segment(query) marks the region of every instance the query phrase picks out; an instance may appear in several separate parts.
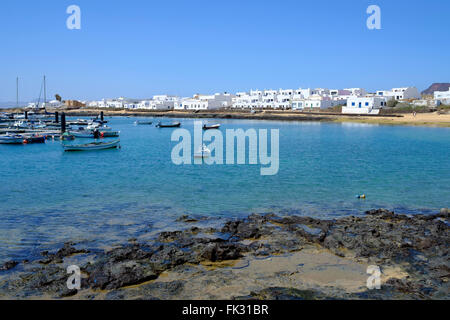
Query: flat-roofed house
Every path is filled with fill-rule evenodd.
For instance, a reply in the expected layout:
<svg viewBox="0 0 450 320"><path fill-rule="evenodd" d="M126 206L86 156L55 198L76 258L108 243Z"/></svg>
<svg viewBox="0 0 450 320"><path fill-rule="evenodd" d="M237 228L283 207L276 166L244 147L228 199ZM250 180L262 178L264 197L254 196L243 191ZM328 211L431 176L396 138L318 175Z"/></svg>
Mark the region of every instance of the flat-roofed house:
<svg viewBox="0 0 450 320"><path fill-rule="evenodd" d="M370 97L355 97L357 96L347 99L347 105L342 108L342 113L347 114L378 114L380 109L387 105L386 99L383 97L376 97L378 96Z"/></svg>

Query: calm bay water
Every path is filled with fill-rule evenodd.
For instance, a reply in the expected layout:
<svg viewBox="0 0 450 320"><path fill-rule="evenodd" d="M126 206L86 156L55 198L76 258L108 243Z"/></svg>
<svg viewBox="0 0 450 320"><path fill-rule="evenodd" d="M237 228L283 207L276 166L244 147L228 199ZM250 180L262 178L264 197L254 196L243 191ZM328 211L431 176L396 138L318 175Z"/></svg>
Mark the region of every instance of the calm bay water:
<svg viewBox="0 0 450 320"><path fill-rule="evenodd" d="M120 131L122 149L80 153L64 153L60 141L49 141L44 145L0 146L0 262L37 256L39 251L53 248L68 240L87 243L91 247L103 247L121 243L132 237L142 239L151 238L160 230L180 227L173 221L182 214L229 218L239 217L254 212L262 213L269 212L327 217L362 214L364 210L383 207L403 213L431 213L450 205L450 128L437 128L291 122L232 120L211 120L210 123L221 123L223 132L229 128L280 129L280 170L276 176L260 176L260 165L194 165L176 166L171 161L171 150L176 143L170 139L173 129L159 129L152 126L135 126L132 118L108 118L108 125ZM182 126L192 132L194 120L182 118ZM366 200L356 199L356 194L367 194Z"/></svg>

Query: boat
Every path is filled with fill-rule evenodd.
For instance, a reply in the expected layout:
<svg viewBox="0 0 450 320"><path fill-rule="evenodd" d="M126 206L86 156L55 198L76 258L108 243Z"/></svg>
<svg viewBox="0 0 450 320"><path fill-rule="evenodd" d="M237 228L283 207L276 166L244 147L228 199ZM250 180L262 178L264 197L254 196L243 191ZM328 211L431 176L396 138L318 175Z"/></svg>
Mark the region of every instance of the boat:
<svg viewBox="0 0 450 320"><path fill-rule="evenodd" d="M33 136L26 137L23 141L24 144L41 143L45 143L45 137L41 135L31 135Z"/></svg>
<svg viewBox="0 0 450 320"><path fill-rule="evenodd" d="M220 128L220 124L209 125L209 126L205 124L204 126L203 124L203 130L215 129L219 129Z"/></svg>
<svg viewBox="0 0 450 320"><path fill-rule="evenodd" d="M120 131L101 131L100 129L100 137L119 137L120 133Z"/></svg>
<svg viewBox="0 0 450 320"><path fill-rule="evenodd" d="M66 132L60 136L60 139L64 141L71 141L75 139L75 136L71 135L67 132Z"/></svg>
<svg viewBox="0 0 450 320"><path fill-rule="evenodd" d="M148 121L140 121L138 120L133 123L136 125L150 125L154 122Z"/></svg>
<svg viewBox="0 0 450 320"><path fill-rule="evenodd" d="M0 144L23 144L23 139L25 138L21 135L13 135L8 134L0 136Z"/></svg>
<svg viewBox="0 0 450 320"><path fill-rule="evenodd" d="M15 121L12 126L13 128L24 129L28 129L29 127L28 123L24 121L22 121L18 120L20 121Z"/></svg>
<svg viewBox="0 0 450 320"><path fill-rule="evenodd" d="M103 150L107 149L120 148L120 140L114 140L116 141L106 142L93 142L85 144L75 145L63 145L64 151L88 151Z"/></svg>
<svg viewBox="0 0 450 320"><path fill-rule="evenodd" d="M195 153L194 154L194 158L206 158L210 156L211 155L211 151L203 144L201 148Z"/></svg>
<svg viewBox="0 0 450 320"><path fill-rule="evenodd" d="M156 127L163 128L167 128L180 127L181 125L181 123L179 122L174 122L170 124L163 124L160 122L159 121L157 125L156 123Z"/></svg>
<svg viewBox="0 0 450 320"><path fill-rule="evenodd" d="M79 130L77 131L69 131L68 134L74 136L76 138L94 138L94 133L92 131L86 130Z"/></svg>
<svg viewBox="0 0 450 320"><path fill-rule="evenodd" d="M112 129L106 125L102 125L99 123L95 122L90 124L85 128L88 130L96 130L96 129L100 131L100 132L111 131Z"/></svg>

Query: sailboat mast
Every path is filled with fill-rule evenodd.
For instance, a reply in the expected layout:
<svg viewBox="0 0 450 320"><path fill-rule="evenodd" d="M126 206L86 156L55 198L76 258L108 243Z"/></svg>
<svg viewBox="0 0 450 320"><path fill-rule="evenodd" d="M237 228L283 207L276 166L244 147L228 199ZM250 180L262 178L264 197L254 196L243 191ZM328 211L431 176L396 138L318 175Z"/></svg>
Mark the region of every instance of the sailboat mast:
<svg viewBox="0 0 450 320"><path fill-rule="evenodd" d="M44 107L46 104L46 77L44 74Z"/></svg>
<svg viewBox="0 0 450 320"><path fill-rule="evenodd" d="M20 107L19 106L19 77L17 77L16 80L16 108Z"/></svg>

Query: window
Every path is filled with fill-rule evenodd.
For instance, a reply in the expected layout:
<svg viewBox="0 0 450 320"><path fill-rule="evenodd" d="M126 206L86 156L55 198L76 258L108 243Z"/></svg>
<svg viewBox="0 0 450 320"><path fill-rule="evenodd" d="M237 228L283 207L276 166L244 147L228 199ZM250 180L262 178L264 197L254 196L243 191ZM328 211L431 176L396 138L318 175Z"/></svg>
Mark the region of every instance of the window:
<svg viewBox="0 0 450 320"><path fill-rule="evenodd" d="M369 102L367 102L366 101L365 106L369 106Z"/></svg>
<svg viewBox="0 0 450 320"><path fill-rule="evenodd" d="M355 102L352 102L352 106L355 106Z"/></svg>

